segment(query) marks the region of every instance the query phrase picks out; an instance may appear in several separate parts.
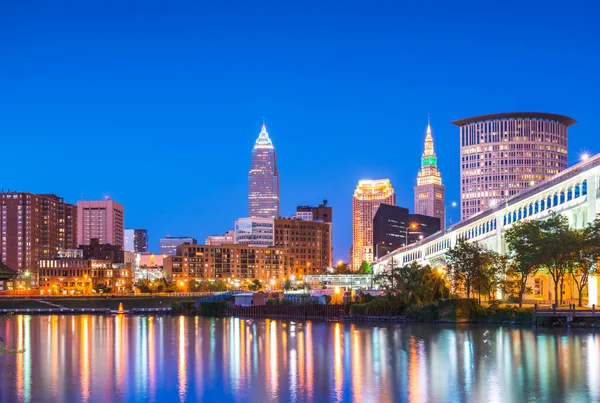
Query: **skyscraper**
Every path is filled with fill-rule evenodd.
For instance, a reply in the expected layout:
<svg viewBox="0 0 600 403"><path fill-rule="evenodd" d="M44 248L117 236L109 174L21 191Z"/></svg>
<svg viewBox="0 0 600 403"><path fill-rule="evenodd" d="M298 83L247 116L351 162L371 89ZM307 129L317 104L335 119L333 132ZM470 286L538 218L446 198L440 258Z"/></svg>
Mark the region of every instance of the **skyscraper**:
<svg viewBox="0 0 600 403"><path fill-rule="evenodd" d="M104 200L88 201L79 200L77 204L78 217L77 228L77 240L79 245L89 245L92 238L98 239L100 244L109 244L123 248L124 246L124 209L122 205L116 202L111 200L107 196Z"/></svg>
<svg viewBox="0 0 600 403"><path fill-rule="evenodd" d="M414 213L438 218L443 229L445 225L444 196L444 187L442 183L441 175L437 166L437 157L434 151L434 144L431 132L431 127L430 122L428 122L426 134L424 151L421 160L421 167L417 177L417 184L414 188Z"/></svg>
<svg viewBox="0 0 600 403"><path fill-rule="evenodd" d="M360 180L354 193L352 207L352 216L353 237L351 259L351 266L353 270L357 270L363 261L370 262L373 260L374 251L373 246L373 219L380 205L383 203L391 205L395 205L395 194L389 179L380 179L378 180Z"/></svg>
<svg viewBox="0 0 600 403"><path fill-rule="evenodd" d="M248 176L248 217L254 217L275 218L279 217L280 204L279 183L279 176L276 164L276 151L269 136L264 123L261 131L256 141L252 151L251 166Z"/></svg>
<svg viewBox="0 0 600 403"><path fill-rule="evenodd" d="M18 272L30 271L33 276L31 286L37 286L37 272L39 259L52 257L61 249L75 249L77 245L77 209L75 205L65 203L62 198L52 194L36 194L10 191L0 193L0 202L2 206L0 212L2 243L0 250L0 260L11 269Z"/></svg>
<svg viewBox="0 0 600 403"><path fill-rule="evenodd" d="M568 127L576 123L574 119L556 114L533 112L518 112L486 115L457 120L451 122L460 128L461 162L461 219L465 219L481 211L491 207L537 183L553 176L567 168L568 146Z"/></svg>
<svg viewBox="0 0 600 403"><path fill-rule="evenodd" d="M147 236L147 229L125 229L124 234L124 250L126 251L138 253L147 252L147 247L148 243Z"/></svg>

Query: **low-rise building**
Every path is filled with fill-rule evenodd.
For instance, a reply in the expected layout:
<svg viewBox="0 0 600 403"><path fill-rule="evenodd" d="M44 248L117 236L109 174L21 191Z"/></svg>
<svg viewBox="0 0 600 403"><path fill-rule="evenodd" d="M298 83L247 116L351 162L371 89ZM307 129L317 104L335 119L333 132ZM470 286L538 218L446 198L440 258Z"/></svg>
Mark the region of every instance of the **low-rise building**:
<svg viewBox="0 0 600 403"><path fill-rule="evenodd" d="M225 234L221 235L212 235L207 237L205 243L205 245L209 245L216 246L226 244L234 244L235 242L235 231L231 230L228 230Z"/></svg>
<svg viewBox="0 0 600 403"><path fill-rule="evenodd" d="M39 264L40 281L39 286L41 295L66 295L89 294L100 292L125 293L131 292L133 288L133 273L130 263L118 263L105 259L84 258L82 253L71 251L61 253L52 259L40 259Z"/></svg>
<svg viewBox="0 0 600 403"><path fill-rule="evenodd" d="M197 245L183 244L178 247L176 256L169 257L164 259L164 269L167 277L173 280L186 280L199 279L210 280L259 279L265 281L275 280L280 281L289 276L299 274L292 268L292 257L279 247L254 247L236 244L215 246L209 245Z"/></svg>

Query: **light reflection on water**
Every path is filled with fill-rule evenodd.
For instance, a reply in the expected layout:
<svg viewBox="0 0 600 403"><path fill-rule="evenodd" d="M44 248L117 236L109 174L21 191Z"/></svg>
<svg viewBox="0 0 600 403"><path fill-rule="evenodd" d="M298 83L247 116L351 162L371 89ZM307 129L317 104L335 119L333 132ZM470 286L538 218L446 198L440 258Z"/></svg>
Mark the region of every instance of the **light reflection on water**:
<svg viewBox="0 0 600 403"><path fill-rule="evenodd" d="M562 330L533 332L528 329L472 326L404 325L370 325L278 320L213 319L181 317L118 316L17 316L0 328L0 334L13 347L27 350L21 355L0 358L0 366L12 365L13 375L0 378L0 402L177 402L216 401L353 401L357 402L418 401L442 402L461 401L600 401L600 334Z"/></svg>

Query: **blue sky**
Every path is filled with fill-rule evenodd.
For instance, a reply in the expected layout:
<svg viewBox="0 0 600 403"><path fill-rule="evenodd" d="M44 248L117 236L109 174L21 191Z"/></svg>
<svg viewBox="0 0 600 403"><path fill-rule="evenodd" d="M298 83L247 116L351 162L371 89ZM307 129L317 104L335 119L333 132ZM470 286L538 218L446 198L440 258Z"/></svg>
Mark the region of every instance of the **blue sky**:
<svg viewBox="0 0 600 403"><path fill-rule="evenodd" d="M600 24L596 23L600 10L596 2L450 2L353 2L349 1L259 2L208 1L196 2L57 2L3 2L0 6L0 131L3 154L0 187L25 191L58 194L70 202L107 196L125 205L127 227L148 228L153 251L162 235L192 235L202 241L206 235L223 233L247 212L247 177L251 149L264 117L277 151L281 182L282 214L290 215L298 204L316 204L326 198L334 209L334 259L347 258L351 240L351 195L359 178L390 178L397 194L397 205L411 207L428 112L431 116L436 149L449 203L459 199L459 132L449 121L478 114L513 111L542 111L569 115L580 122L570 129L570 160L575 163L581 151L599 152L600 100ZM460 213L455 209L450 216L456 221Z"/></svg>

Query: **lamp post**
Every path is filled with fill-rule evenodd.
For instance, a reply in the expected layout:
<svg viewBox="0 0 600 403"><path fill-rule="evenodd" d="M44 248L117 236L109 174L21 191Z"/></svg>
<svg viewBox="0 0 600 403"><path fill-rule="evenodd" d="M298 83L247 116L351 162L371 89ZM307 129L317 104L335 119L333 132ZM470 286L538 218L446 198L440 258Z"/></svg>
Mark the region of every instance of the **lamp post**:
<svg viewBox="0 0 600 403"><path fill-rule="evenodd" d="M445 221L444 224L444 228L447 228L447 220L448 222L447 215L447 205L444 205L444 217ZM457 205L457 203L456 202L452 202L451 205L451 207L455 208ZM450 223L452 223L451 220Z"/></svg>
<svg viewBox="0 0 600 403"><path fill-rule="evenodd" d="M405 234L405 245L406 247L409 243L409 239L408 238L410 229L414 230L417 229L418 225L417 223L411 223L406 227Z"/></svg>

